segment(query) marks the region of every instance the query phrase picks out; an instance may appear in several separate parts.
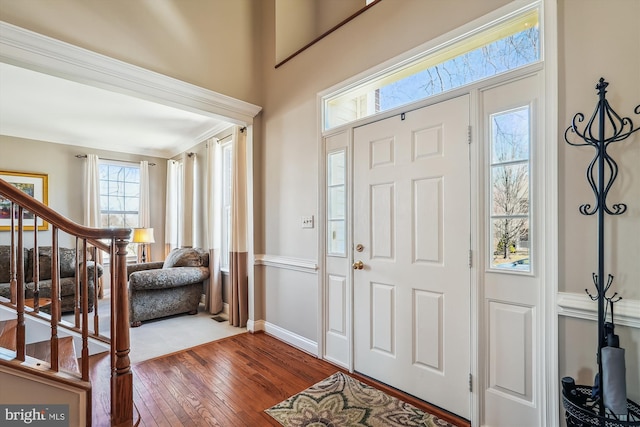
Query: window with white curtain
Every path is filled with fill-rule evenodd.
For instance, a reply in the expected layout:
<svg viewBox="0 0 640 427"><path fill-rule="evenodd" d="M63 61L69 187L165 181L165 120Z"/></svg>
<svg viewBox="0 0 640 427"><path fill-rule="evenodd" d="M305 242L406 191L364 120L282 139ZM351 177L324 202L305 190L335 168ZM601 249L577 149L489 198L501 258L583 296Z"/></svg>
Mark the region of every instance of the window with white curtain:
<svg viewBox="0 0 640 427"><path fill-rule="evenodd" d="M228 141L222 145L222 211L221 216L222 220L221 241L221 269L225 271L229 270L229 258L231 231L231 209L232 179L232 141Z"/></svg>

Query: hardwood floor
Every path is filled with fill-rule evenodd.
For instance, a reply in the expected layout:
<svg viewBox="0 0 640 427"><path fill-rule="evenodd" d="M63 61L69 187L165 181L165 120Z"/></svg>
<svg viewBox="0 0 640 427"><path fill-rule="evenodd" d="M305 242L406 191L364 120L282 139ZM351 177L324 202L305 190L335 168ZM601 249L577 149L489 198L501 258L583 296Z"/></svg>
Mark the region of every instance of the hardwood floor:
<svg viewBox="0 0 640 427"><path fill-rule="evenodd" d="M264 333L244 333L173 354L135 364L132 368L134 375L134 400L141 417L140 426L218 426L222 427L273 426L281 425L262 411L303 390L342 369L290 346ZM108 407L108 381L93 382L94 405L93 426L108 426L108 417L102 408ZM469 426L468 422L453 417L416 399L380 385L361 376L353 375L358 379L383 389L388 393L396 396L459 426ZM108 367L108 357L103 357L98 362Z"/></svg>

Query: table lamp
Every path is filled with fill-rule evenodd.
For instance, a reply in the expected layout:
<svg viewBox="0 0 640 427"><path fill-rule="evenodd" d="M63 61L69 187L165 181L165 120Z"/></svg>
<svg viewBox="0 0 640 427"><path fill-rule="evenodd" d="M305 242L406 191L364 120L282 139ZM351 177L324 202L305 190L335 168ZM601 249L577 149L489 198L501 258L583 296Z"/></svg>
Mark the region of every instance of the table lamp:
<svg viewBox="0 0 640 427"><path fill-rule="evenodd" d="M153 228L134 228L133 230L132 243L142 244L142 263L146 262L146 248L147 244L155 242L153 232Z"/></svg>

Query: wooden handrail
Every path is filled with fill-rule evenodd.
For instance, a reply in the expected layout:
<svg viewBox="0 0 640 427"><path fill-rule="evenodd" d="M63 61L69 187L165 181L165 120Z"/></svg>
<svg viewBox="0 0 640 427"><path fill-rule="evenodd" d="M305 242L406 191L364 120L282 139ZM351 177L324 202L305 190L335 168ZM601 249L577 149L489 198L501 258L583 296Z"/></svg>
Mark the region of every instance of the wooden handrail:
<svg viewBox="0 0 640 427"><path fill-rule="evenodd" d="M103 250L109 251L109 246L97 240L102 239L128 240L131 233L131 228L94 228L81 225L70 220L39 201L18 189L4 180L0 178L0 193L5 198L13 202L29 211L34 213L40 218L52 224L61 230L72 235L90 240L92 244Z"/></svg>
<svg viewBox="0 0 640 427"><path fill-rule="evenodd" d="M27 211L52 225L52 264L56 270L59 265L58 231L62 231L83 241L79 249L76 239L76 248L83 251L85 259L88 250L87 243L100 250L109 253L111 261L112 302L111 311L111 405L111 425L116 426L132 426L134 413L133 392L133 375L130 364L129 309L126 268L127 247L131 232L131 228L93 228L75 223L2 179L0 179L0 196L12 202L11 215L11 304L15 306L18 323L17 336L17 360L25 361L25 333L24 329L25 301L25 278L23 252L23 236L24 232L23 213ZM88 381L88 326L89 296L87 262L83 262L82 271L76 270L80 275L81 288L76 290L76 296L80 297L79 306L82 322L82 364L81 381ZM61 315L59 297L60 276L52 273L51 306L51 370L58 372L58 322ZM38 247L37 224L34 224L34 249ZM98 291L96 270L94 266L94 299ZM17 206L17 222L14 217L14 205ZM91 418L91 407L87 410L89 423ZM36 264L36 283L39 276ZM37 263L37 249L34 254ZM35 314L39 313L36 305ZM17 244L14 238L17 233Z"/></svg>

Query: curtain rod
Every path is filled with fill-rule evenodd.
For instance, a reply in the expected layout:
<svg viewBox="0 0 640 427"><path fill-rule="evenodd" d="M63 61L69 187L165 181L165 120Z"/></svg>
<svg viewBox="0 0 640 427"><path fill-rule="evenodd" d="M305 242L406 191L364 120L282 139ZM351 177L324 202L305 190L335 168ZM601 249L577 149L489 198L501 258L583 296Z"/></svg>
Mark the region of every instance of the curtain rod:
<svg viewBox="0 0 640 427"><path fill-rule="evenodd" d="M233 133L232 133L220 138L214 138L218 141L216 142L219 143L228 138L232 137L233 135ZM241 129L240 127L240 132L243 133L245 132L247 128L246 127L242 127Z"/></svg>
<svg viewBox="0 0 640 427"><path fill-rule="evenodd" d="M128 163L137 163L139 162L123 160L115 159L103 158L99 158L99 159L111 161L125 162ZM87 158L87 155L85 154L78 154L74 156L77 158ZM157 163L148 162L149 166L155 166L156 164Z"/></svg>

